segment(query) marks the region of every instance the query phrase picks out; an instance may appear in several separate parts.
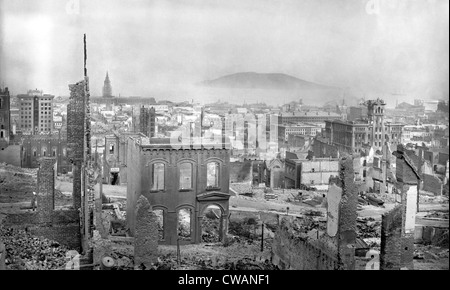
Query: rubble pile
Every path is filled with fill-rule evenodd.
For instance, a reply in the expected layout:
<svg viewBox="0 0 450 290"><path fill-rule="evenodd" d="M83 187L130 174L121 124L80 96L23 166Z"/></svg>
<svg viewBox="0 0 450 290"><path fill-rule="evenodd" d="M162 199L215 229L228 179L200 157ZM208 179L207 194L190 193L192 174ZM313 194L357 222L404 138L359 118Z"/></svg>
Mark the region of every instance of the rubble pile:
<svg viewBox="0 0 450 290"><path fill-rule="evenodd" d="M144 270L278 270L279 268L268 261L257 261L248 257L232 261L215 257L199 257L191 259L181 258L179 265L176 257L172 255L166 255L159 258L157 263L156 263L149 269Z"/></svg>
<svg viewBox="0 0 450 290"><path fill-rule="evenodd" d="M55 241L40 237L33 236L25 231L24 230L0 227L0 236L6 248L6 265L8 269L31 270L63 269L67 261L66 258L66 253L69 249Z"/></svg>
<svg viewBox="0 0 450 290"><path fill-rule="evenodd" d="M219 226L220 220L216 218L208 218L206 215L202 220L202 241L205 242L210 243L214 243L219 242Z"/></svg>
<svg viewBox="0 0 450 290"><path fill-rule="evenodd" d="M381 222L369 217L370 218L358 218L357 221L357 233L358 237L363 238L380 238L381 236Z"/></svg>
<svg viewBox="0 0 450 290"><path fill-rule="evenodd" d="M414 252L414 259L419 260L431 260L448 259L449 257L449 249L429 245L427 246L417 246Z"/></svg>
<svg viewBox="0 0 450 290"><path fill-rule="evenodd" d="M447 204L449 203L449 199L448 196L440 195L437 196L433 195L429 195L425 194L422 192L420 192L419 201L419 203L443 203L443 204L447 203Z"/></svg>

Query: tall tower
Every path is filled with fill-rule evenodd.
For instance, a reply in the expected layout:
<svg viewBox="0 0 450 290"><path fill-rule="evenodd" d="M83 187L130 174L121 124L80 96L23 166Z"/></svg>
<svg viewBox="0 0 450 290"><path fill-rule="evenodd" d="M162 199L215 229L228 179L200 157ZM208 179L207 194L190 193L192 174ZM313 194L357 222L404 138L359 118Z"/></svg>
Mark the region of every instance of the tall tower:
<svg viewBox="0 0 450 290"><path fill-rule="evenodd" d="M7 86L4 90L0 87L0 146L1 148L5 148L9 145L10 135L10 123L11 119L10 112L10 95Z"/></svg>
<svg viewBox="0 0 450 290"><path fill-rule="evenodd" d="M112 88L108 73L107 71L106 76L104 81L103 92L103 97L106 98L111 98L112 96Z"/></svg>
<svg viewBox="0 0 450 290"><path fill-rule="evenodd" d="M145 108L143 105L140 109L139 126L140 127L139 131L145 135L150 138L155 137L156 133L156 115L155 110L153 107L149 108Z"/></svg>
<svg viewBox="0 0 450 290"><path fill-rule="evenodd" d="M369 122L371 126L371 136L370 141L372 146L380 150L385 143L385 135L384 116L384 112L386 103L381 99L378 98L377 100L370 100L366 102L368 109L368 116Z"/></svg>

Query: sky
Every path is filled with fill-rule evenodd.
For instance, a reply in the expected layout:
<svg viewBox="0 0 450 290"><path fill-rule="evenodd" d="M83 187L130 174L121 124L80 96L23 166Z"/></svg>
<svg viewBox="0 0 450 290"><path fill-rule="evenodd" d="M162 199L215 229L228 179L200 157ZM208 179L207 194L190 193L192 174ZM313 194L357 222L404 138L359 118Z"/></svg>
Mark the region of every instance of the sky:
<svg viewBox="0 0 450 290"><path fill-rule="evenodd" d="M100 95L107 70L111 79L114 95L129 96L154 96L154 90L187 86L203 81L238 72L285 73L308 81L370 93L393 94L425 99L448 98L449 88L449 0L184 0L0 0L0 85L8 86L13 95L37 88L54 95L69 95L68 85L83 79L83 33L87 33L88 67L91 95Z"/></svg>

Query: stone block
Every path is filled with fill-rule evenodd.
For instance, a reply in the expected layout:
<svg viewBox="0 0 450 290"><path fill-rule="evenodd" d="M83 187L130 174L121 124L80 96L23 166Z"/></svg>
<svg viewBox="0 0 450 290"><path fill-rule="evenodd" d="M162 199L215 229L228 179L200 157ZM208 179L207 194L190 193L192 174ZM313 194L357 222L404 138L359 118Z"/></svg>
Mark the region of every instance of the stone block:
<svg viewBox="0 0 450 290"><path fill-rule="evenodd" d="M135 246L134 251L135 265L142 268L142 264L146 268L150 268L152 264L157 261L158 245L158 241L159 237L158 232L158 223L156 214L152 212L151 206L147 198L141 195L137 201L136 210Z"/></svg>

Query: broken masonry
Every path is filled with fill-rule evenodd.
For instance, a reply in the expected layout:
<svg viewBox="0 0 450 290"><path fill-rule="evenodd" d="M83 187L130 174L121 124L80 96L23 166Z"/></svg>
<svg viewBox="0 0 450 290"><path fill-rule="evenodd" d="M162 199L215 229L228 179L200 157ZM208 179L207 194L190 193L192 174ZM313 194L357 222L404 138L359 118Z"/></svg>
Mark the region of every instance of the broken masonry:
<svg viewBox="0 0 450 290"><path fill-rule="evenodd" d="M412 161L406 153L403 145L398 145L397 151L393 153L396 157L396 177L397 181L396 186L397 190L401 195L401 204L397 205L394 209L382 216L381 240L380 267L381 270L395 270L406 269L410 270L414 269L413 263L414 251L414 239L415 221L417 210L417 202L420 177L417 169Z"/></svg>

